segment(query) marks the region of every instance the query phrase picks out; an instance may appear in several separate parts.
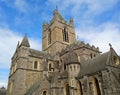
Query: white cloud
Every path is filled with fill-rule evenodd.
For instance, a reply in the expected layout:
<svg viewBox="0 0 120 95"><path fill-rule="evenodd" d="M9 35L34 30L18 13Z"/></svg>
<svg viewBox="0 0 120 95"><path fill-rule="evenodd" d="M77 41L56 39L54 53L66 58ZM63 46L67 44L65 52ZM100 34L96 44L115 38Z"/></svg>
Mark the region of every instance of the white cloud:
<svg viewBox="0 0 120 95"><path fill-rule="evenodd" d="M109 45L107 44L111 43L113 46L113 47L118 54L120 55L120 51L119 47L120 43L120 35L119 37L120 33L120 25L111 23L105 23L97 27L96 28L91 26L91 27L83 29L84 30L80 29L76 29L77 35L79 38L80 39L84 40L84 41L99 47L102 52L108 51L109 49Z"/></svg>
<svg viewBox="0 0 120 95"><path fill-rule="evenodd" d="M76 12L76 15L79 14L78 12L80 8L80 6L81 8L83 4L85 4L87 8L86 10L90 12L87 13L91 13L94 14L102 12L113 7L119 0L62 0L64 1L58 0L49 0L49 2L56 4L58 4L58 7L62 9L63 10L68 10L67 7L70 6L71 6L73 14L74 16ZM70 12L69 10L68 12Z"/></svg>
<svg viewBox="0 0 120 95"><path fill-rule="evenodd" d="M25 12L26 13L27 12L29 8L26 1L24 0L15 0L14 3L14 4L19 11L21 12Z"/></svg>
<svg viewBox="0 0 120 95"><path fill-rule="evenodd" d="M7 88L7 85L6 80L2 80L1 82L0 80L0 88L3 87Z"/></svg>

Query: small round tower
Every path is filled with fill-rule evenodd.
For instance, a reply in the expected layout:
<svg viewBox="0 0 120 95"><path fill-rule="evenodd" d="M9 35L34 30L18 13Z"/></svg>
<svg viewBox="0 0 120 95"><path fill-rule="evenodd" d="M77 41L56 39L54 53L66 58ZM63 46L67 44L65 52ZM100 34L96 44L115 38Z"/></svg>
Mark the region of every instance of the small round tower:
<svg viewBox="0 0 120 95"><path fill-rule="evenodd" d="M79 63L77 54L73 51L70 51L67 56L67 60L68 58L66 65L67 63L68 73L68 78L69 82L70 90L71 95L76 95L76 91L77 87L76 86L77 82L75 78L78 74L80 70L80 63Z"/></svg>

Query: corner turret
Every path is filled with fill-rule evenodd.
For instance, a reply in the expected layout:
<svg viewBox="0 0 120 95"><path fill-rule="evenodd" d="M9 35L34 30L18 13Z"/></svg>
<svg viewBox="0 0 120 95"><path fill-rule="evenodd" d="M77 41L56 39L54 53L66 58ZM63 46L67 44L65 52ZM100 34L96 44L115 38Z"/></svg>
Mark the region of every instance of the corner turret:
<svg viewBox="0 0 120 95"><path fill-rule="evenodd" d="M77 89L76 84L77 86L77 82L75 78L78 74L80 70L80 64L78 60L77 54L76 54L72 51L70 51L67 57L68 61L67 61L68 75L69 79L68 77L69 81L69 85L71 90L70 91L70 95L78 95L75 93L77 93L75 89Z"/></svg>

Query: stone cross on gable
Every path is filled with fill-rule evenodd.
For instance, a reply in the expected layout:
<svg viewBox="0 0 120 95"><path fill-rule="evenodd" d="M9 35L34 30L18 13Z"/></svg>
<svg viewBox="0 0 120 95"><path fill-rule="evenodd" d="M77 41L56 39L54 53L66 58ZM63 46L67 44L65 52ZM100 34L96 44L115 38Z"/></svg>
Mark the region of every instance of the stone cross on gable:
<svg viewBox="0 0 120 95"><path fill-rule="evenodd" d="M109 45L111 49L112 47L112 46L110 42Z"/></svg>

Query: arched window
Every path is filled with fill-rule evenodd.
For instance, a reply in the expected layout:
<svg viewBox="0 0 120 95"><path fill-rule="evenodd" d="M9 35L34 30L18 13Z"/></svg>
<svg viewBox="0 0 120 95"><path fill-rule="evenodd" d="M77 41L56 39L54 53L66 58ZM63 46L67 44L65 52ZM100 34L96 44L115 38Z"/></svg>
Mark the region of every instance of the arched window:
<svg viewBox="0 0 120 95"><path fill-rule="evenodd" d="M92 58L93 57L91 52L90 54L90 58Z"/></svg>
<svg viewBox="0 0 120 95"><path fill-rule="evenodd" d="M48 35L48 45L51 44L51 30L49 28Z"/></svg>
<svg viewBox="0 0 120 95"><path fill-rule="evenodd" d="M82 85L80 81L78 81L77 86L78 87L77 91L77 95L83 95Z"/></svg>
<svg viewBox="0 0 120 95"><path fill-rule="evenodd" d="M95 86L94 91L95 89L96 93L95 95L101 95L101 93L99 83L97 79L95 77L94 79L94 88Z"/></svg>
<svg viewBox="0 0 120 95"><path fill-rule="evenodd" d="M65 27L63 30L63 41L68 42L69 42L68 34L68 30L67 32Z"/></svg>
<svg viewBox="0 0 120 95"><path fill-rule="evenodd" d="M42 95L47 95L47 91L43 91Z"/></svg>
<svg viewBox="0 0 120 95"><path fill-rule="evenodd" d="M49 71L51 71L52 67L51 63L49 63Z"/></svg>
<svg viewBox="0 0 120 95"><path fill-rule="evenodd" d="M66 64L64 62L64 70L66 70Z"/></svg>
<svg viewBox="0 0 120 95"><path fill-rule="evenodd" d="M70 91L69 84L66 84L66 90L65 88L66 95L70 95Z"/></svg>
<svg viewBox="0 0 120 95"><path fill-rule="evenodd" d="M36 60L34 63L34 69L37 69L38 67L38 62Z"/></svg>

